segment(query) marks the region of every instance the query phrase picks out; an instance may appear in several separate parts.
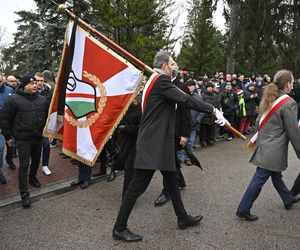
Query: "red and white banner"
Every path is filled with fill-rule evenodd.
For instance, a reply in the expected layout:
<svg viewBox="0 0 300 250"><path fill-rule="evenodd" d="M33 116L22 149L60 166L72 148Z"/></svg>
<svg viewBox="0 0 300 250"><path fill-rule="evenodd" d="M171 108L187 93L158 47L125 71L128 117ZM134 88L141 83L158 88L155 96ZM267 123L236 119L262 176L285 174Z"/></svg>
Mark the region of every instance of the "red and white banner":
<svg viewBox="0 0 300 250"><path fill-rule="evenodd" d="M65 94L64 113L63 118L57 115L59 103L59 94L62 89L62 81L64 73L71 36L73 22L69 22L66 34L66 39L57 85L54 92L46 125L44 131L44 135L51 137L63 139L63 152L68 155L88 165L93 166L104 145L111 135L139 90L139 84L142 78L142 72L136 68L130 63L94 38L79 26L76 27L75 44L71 69L68 73L68 77Z"/></svg>

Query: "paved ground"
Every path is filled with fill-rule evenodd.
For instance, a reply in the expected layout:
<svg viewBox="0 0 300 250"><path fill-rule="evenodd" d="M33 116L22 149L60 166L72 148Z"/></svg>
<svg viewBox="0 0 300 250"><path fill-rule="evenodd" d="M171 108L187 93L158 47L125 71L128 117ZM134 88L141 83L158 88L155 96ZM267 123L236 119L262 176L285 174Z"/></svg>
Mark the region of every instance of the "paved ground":
<svg viewBox="0 0 300 250"><path fill-rule="evenodd" d="M259 220L255 222L240 221L235 215L235 211L242 195L252 176L255 169L248 162L250 153L246 150L246 143L234 138L233 141L219 143L211 148L198 151L197 155L205 169L204 173L195 167L184 167L183 170L188 186L182 193L183 199L187 209L191 214L203 214L204 218L199 226L182 231L177 228L175 215L171 203L159 208L153 207L153 202L161 190L162 179L159 173L156 174L144 195L140 197L129 221L129 226L134 232L138 232L145 237L142 242L130 244L112 240L111 232L120 203L122 180L121 176L111 183L101 182L96 183L85 190L78 189L64 194L42 199L34 203L31 209L14 208L9 211L0 211L0 249L95 249L260 249L300 249L300 204L296 204L290 211L286 211L278 195L272 186L270 180L265 186L261 195L253 207L253 212L259 216ZM292 151L289 158L290 168L284 174L285 181L290 187L299 171L299 162Z"/></svg>
<svg viewBox="0 0 300 250"><path fill-rule="evenodd" d="M78 172L77 168L70 163L70 158L65 158L65 156L61 155L61 144L62 143L58 142L58 146L51 149L49 167L53 174L49 176L45 176L41 170L41 165L38 171L37 178L41 181L43 187L47 187L63 182L73 179L77 176ZM19 196L18 183L18 169L13 170L9 169L4 159L4 174L7 180L7 184L3 185L0 185L0 205L6 201L4 200L15 195ZM19 162L19 158L12 159L18 168Z"/></svg>

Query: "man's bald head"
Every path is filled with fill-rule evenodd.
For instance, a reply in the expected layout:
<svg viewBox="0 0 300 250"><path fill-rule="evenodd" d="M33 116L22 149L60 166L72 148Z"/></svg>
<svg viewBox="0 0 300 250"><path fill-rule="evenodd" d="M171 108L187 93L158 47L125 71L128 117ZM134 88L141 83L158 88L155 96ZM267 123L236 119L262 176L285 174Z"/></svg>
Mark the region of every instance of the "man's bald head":
<svg viewBox="0 0 300 250"><path fill-rule="evenodd" d="M13 88L16 88L18 84L18 81L16 77L12 75L9 75L7 78L7 84Z"/></svg>

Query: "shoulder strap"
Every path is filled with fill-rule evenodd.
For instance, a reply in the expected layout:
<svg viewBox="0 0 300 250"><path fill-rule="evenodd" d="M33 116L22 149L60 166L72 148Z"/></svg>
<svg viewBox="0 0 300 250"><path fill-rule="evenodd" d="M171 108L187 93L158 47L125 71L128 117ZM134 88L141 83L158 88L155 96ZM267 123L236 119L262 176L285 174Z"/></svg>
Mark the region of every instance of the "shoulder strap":
<svg viewBox="0 0 300 250"><path fill-rule="evenodd" d="M160 75L161 74L159 74L155 72L156 73L153 73L147 82L144 89L142 97L142 112L144 112L146 105L147 99L151 90L152 90L153 86L157 79Z"/></svg>
<svg viewBox="0 0 300 250"><path fill-rule="evenodd" d="M251 139L250 138L251 143L255 144L257 139L258 133L258 132L266 123L275 112L285 103L290 100L291 100L291 97L286 94L285 94L280 97L276 99L276 100L273 104L271 109L263 114L261 118L260 119L258 129L257 131Z"/></svg>

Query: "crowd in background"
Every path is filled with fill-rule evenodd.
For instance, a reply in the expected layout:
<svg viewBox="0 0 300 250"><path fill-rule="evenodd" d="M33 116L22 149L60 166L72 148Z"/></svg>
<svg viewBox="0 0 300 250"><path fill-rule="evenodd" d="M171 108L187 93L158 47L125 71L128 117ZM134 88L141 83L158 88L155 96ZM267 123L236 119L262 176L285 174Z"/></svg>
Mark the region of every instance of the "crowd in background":
<svg viewBox="0 0 300 250"><path fill-rule="evenodd" d="M259 107L265 88L272 80L270 76L266 75L262 76L254 74L248 77L242 74L230 74L216 73L212 79L206 75L197 77L192 73L185 71L181 71L178 77L182 83L188 86L191 95L197 95L205 101L212 104L223 112L224 116L233 127L246 136L250 134L254 131L255 122L259 111ZM219 139L225 139L230 142L235 136L230 132L214 123L214 119L212 116L191 110L191 115L192 119L191 124L192 124L191 135L189 139L190 147L192 144L194 148L199 146L204 147L211 146ZM300 97L300 78L294 84L294 88L290 95L295 99L298 104ZM189 159L184 160L190 166ZM199 136L199 142L194 139Z"/></svg>
<svg viewBox="0 0 300 250"><path fill-rule="evenodd" d="M188 93L198 99L206 101L223 112L224 116L231 125L244 135L249 135L254 131L255 121L259 110L259 106L266 86L271 82L271 78L267 75L261 76L254 74L248 77L242 74L232 74L215 73L212 79L205 75L196 77L194 73L190 73L186 71L179 71L176 81L179 88L178 83L181 83ZM211 146L218 140L222 140L231 141L235 136L224 128L216 124L213 116L193 110L188 110L190 116L187 149L191 150L198 147L207 147ZM37 72L31 80L30 76L18 77L12 75L6 76L0 73L0 111L8 98L8 97L18 92L33 81L37 88L37 95L45 97L47 108L48 110L55 85L55 78L53 73L47 69L41 73ZM0 183L3 184L7 183L2 171L5 160L9 168L13 170L17 168L13 160L17 155L15 138L11 137L7 138L0 133ZM40 156L42 164L41 169L45 175L51 175L51 170L49 169L50 147L56 147L56 141L43 136L42 141L42 152ZM83 164L76 162L79 167L79 175L77 180L70 185L74 186L81 185L81 188L89 187L92 174L91 169ZM112 148L110 140L100 155L100 172L93 176L106 175L106 169L107 163L116 150ZM177 154L179 162L191 166L192 162L183 150L178 150ZM42 186L36 177L36 173L38 166L36 166L34 171L29 174L29 185L36 187ZM298 104L300 98L300 78L294 84L294 88L291 94ZM121 122L120 130L125 125ZM6 147L6 156L3 155ZM115 176L110 176L113 180ZM46 109L45 114L48 113Z"/></svg>

